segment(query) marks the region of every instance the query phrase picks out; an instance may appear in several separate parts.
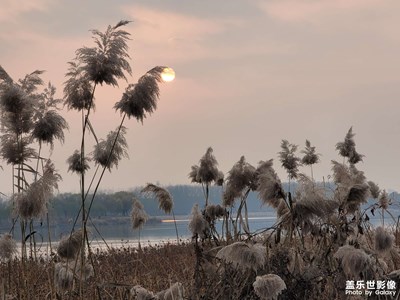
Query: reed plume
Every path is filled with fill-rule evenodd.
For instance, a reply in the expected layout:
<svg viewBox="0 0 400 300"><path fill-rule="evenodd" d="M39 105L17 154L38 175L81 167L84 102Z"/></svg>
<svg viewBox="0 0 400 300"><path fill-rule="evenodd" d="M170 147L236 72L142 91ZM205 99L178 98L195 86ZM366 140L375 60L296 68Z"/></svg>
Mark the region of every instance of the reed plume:
<svg viewBox="0 0 400 300"><path fill-rule="evenodd" d="M380 194L378 199L379 207L380 208L384 210L386 210L388 209L390 204L391 204L391 200L388 195L386 191L384 189Z"/></svg>
<svg viewBox="0 0 400 300"><path fill-rule="evenodd" d="M78 174L82 174L86 172L90 167L88 161L91 160L87 157L84 157L82 162L80 151L76 150L75 150L73 154L66 161L68 165L68 171L74 172Z"/></svg>
<svg viewBox="0 0 400 300"><path fill-rule="evenodd" d="M256 190L257 176L256 168L251 165L247 163L243 155L238 162L233 165L232 169L228 173L226 181L226 188L223 195L223 202L224 206L232 206L236 198L242 197L246 189Z"/></svg>
<svg viewBox="0 0 400 300"><path fill-rule="evenodd" d="M0 260L8 261L12 259L12 258L17 252L17 245L15 241L12 237L11 234L2 234L0 238Z"/></svg>
<svg viewBox="0 0 400 300"><path fill-rule="evenodd" d="M2 82L0 85L0 107L3 112L11 113L15 115L19 114L23 111L29 110L33 114L33 101L26 92L21 86L11 81L12 82Z"/></svg>
<svg viewBox="0 0 400 300"><path fill-rule="evenodd" d="M372 198L377 199L379 198L380 193L380 189L378 185L372 181L368 181L369 188L370 190L370 194Z"/></svg>
<svg viewBox="0 0 400 300"><path fill-rule="evenodd" d="M336 196L341 205L346 208L349 213L353 213L360 208L361 203L366 203L370 194L370 185L366 182L366 178L363 172L359 170L353 165L347 166L344 164L339 163L335 161L332 161L333 166L332 168L334 181L337 187L336 190Z"/></svg>
<svg viewBox="0 0 400 300"><path fill-rule="evenodd" d="M118 164L122 157L128 157L128 145L125 137L126 131L126 127L122 126L118 135L118 129L110 132L107 136L106 140L102 140L94 146L94 150L92 153L93 159L95 163L107 168L111 173L111 168L118 167Z"/></svg>
<svg viewBox="0 0 400 300"><path fill-rule="evenodd" d="M213 204L209 204L205 209L205 215L207 219L211 220L215 220L218 218L223 217L226 213L225 209L220 205L219 204L215 205Z"/></svg>
<svg viewBox="0 0 400 300"><path fill-rule="evenodd" d="M393 246L394 242L394 236L389 233L382 227L380 226L376 228L375 233L375 249L378 253L382 254L387 252L391 250Z"/></svg>
<svg viewBox="0 0 400 300"><path fill-rule="evenodd" d="M356 145L354 139L355 134L353 132L351 127L347 133L343 142L338 142L336 145L336 150L338 150L340 155L347 158L351 164L355 164L363 160L362 159L363 155L358 153L355 148Z"/></svg>
<svg viewBox="0 0 400 300"><path fill-rule="evenodd" d="M310 220L315 217L325 218L332 214L338 206L338 202L326 199L325 193L323 189L315 185L313 181L309 178L303 174L299 174L298 179L299 185L296 191L296 202L294 206L294 210L297 217L300 221Z"/></svg>
<svg viewBox="0 0 400 300"><path fill-rule="evenodd" d="M68 128L68 125L64 118L55 111L50 109L49 111L45 112L43 116L36 122L33 128L32 135L33 138L42 143L48 143L53 149L54 141L57 138L62 144L64 141L64 130Z"/></svg>
<svg viewBox="0 0 400 300"><path fill-rule="evenodd" d="M5 134L1 136L0 153L1 157L5 160L7 164L15 165L22 164L33 158L37 157L37 154L35 150L29 146L31 141L30 142L30 138L26 137L19 138L18 141L13 135L9 134Z"/></svg>
<svg viewBox="0 0 400 300"><path fill-rule="evenodd" d="M62 258L67 259L73 259L76 257L80 250L82 246L82 229L81 229L72 233L72 234L61 239L58 245L57 250L58 255Z"/></svg>
<svg viewBox="0 0 400 300"><path fill-rule="evenodd" d="M201 183L201 180L198 174L199 168L199 166L198 165L194 165L191 167L191 171L188 176L191 180L192 183Z"/></svg>
<svg viewBox="0 0 400 300"><path fill-rule="evenodd" d="M40 86L44 83L40 76L46 71L40 70L36 70L26 75L24 78L19 80L19 84L26 94L31 95L37 90L38 86Z"/></svg>
<svg viewBox="0 0 400 300"><path fill-rule="evenodd" d="M370 194L369 188L368 184L364 183L365 184L356 184L352 186L348 192L346 199L345 197L345 201L347 208L348 212L352 213L359 209L359 208L362 203L366 203Z"/></svg>
<svg viewBox="0 0 400 300"><path fill-rule="evenodd" d="M54 282L57 289L57 290L62 291L66 291L72 288L74 280L74 274L68 264L62 263L61 264L60 262L55 264Z"/></svg>
<svg viewBox="0 0 400 300"><path fill-rule="evenodd" d="M257 276L255 281L253 284L254 289L257 296L259 296L261 300L277 300L279 295L283 292L282 291L286 289L286 285L284 281L277 275L273 274L268 274L261 276Z"/></svg>
<svg viewBox="0 0 400 300"><path fill-rule="evenodd" d="M151 292L139 285L136 285L130 289L130 295L134 298L132 299L141 300L147 300L160 299L157 297L156 299L154 293Z"/></svg>
<svg viewBox="0 0 400 300"><path fill-rule="evenodd" d="M132 225L133 229L141 229L148 219L149 218L148 214L144 211L144 207L142 203L138 200L134 198L133 200L131 216Z"/></svg>
<svg viewBox="0 0 400 300"><path fill-rule="evenodd" d="M278 154L283 168L287 171L289 178L289 179L293 179L297 178L298 168L300 164L301 160L300 158L295 155L295 153L297 150L298 146L293 144L291 144L286 140L282 140L281 145L281 149L282 149Z"/></svg>
<svg viewBox="0 0 400 300"><path fill-rule="evenodd" d="M182 283L178 282L176 282L167 289L159 292L158 294L157 292L155 299L166 300L184 300L185 295L185 291L183 286Z"/></svg>
<svg viewBox="0 0 400 300"><path fill-rule="evenodd" d="M332 165L333 177L334 181L336 184L345 185L351 185L354 181L349 168L344 164L342 164L336 161L332 160Z"/></svg>
<svg viewBox="0 0 400 300"><path fill-rule="evenodd" d="M114 26L108 26L107 30L103 33L97 30L91 30L96 47L84 47L76 50L77 58L82 64L82 70L90 81L92 81L96 84L102 84L104 83L109 85L118 86L117 79L126 79L124 72L127 72L130 76L132 73L128 60L129 58L127 41L129 40L129 33L119 28L129 23L129 21L121 21Z"/></svg>
<svg viewBox="0 0 400 300"><path fill-rule="evenodd" d="M265 265L266 261L266 255L265 257L266 249L264 246L257 244L251 244L243 242L236 242L224 247L217 253L216 257L222 259L226 263L230 263L234 266L244 270L249 269L256 271L260 269Z"/></svg>
<svg viewBox="0 0 400 300"><path fill-rule="evenodd" d="M257 191L262 202L266 204L270 205L275 208L278 208L281 203L281 200L285 198L285 193L283 189L282 184L275 171L272 166L274 160L270 160L265 162L261 160L257 169Z"/></svg>
<svg viewBox="0 0 400 300"><path fill-rule="evenodd" d="M141 190L141 194L142 192L148 196L153 196L158 200L159 204L159 208L165 212L167 214L171 213L173 206L173 199L170 193L164 188L149 183Z"/></svg>
<svg viewBox="0 0 400 300"><path fill-rule="evenodd" d="M193 206L189 223L188 227L193 236L198 236L202 238L206 237L205 236L205 232L208 227L208 224L204 217L200 211L197 203L193 205Z"/></svg>
<svg viewBox="0 0 400 300"><path fill-rule="evenodd" d="M61 176L55 171L54 164L49 160L44 167L44 171L42 177L32 183L27 189L20 193L15 195L14 197L16 205L15 209L17 214L24 220L29 220L33 218L38 218L44 215L47 211L47 204L51 197L53 196L54 190L58 188L58 181L61 180Z"/></svg>
<svg viewBox="0 0 400 300"><path fill-rule="evenodd" d="M311 146L311 144L309 140L306 140L306 145L304 150L301 150L301 153L305 154L304 155L301 159L301 163L304 165L310 165L310 166L319 162L321 154L317 153L316 154L315 146Z"/></svg>
<svg viewBox="0 0 400 300"><path fill-rule="evenodd" d="M94 101L94 97L92 93L93 87L89 80L85 75L82 67L79 61L73 61L68 63L69 67L67 74L66 72L67 81L64 82L64 104L69 110L73 109L79 111L83 110L87 110L95 107Z"/></svg>
<svg viewBox="0 0 400 300"><path fill-rule="evenodd" d="M86 281L91 278L94 274L94 270L92 265L86 262L83 266L80 261L69 261L67 262L59 262L55 264L54 281L57 291L68 291L73 287L74 283L74 279L78 279L82 281ZM81 274L77 277L76 274ZM75 271L75 276L73 275Z"/></svg>
<svg viewBox="0 0 400 300"><path fill-rule="evenodd" d="M337 258L341 262L341 266L345 274L350 278L356 279L360 278L360 273L367 270L371 265L371 258L364 250L358 249L352 246L348 245L344 245L337 250L333 257Z"/></svg>
<svg viewBox="0 0 400 300"><path fill-rule="evenodd" d="M200 182L205 184L209 184L216 181L218 177L219 173L217 172L219 172L217 167L218 163L214 155L213 154L213 148L209 147L203 157L200 159L199 164L198 173L197 175L200 180Z"/></svg>
<svg viewBox="0 0 400 300"><path fill-rule="evenodd" d="M218 173L217 177L215 181L215 184L218 186L222 186L224 182L224 173L222 171L218 171Z"/></svg>
<svg viewBox="0 0 400 300"><path fill-rule="evenodd" d="M139 78L138 83L134 84L129 84L122 96L121 100L114 105L115 109L120 111L121 114L126 114L130 120L132 116L142 123L147 114L151 114L157 107L157 101L159 97L159 88L158 83L162 82L161 74L166 67L157 66L146 73L146 74Z"/></svg>
<svg viewBox="0 0 400 300"><path fill-rule="evenodd" d="M310 166L311 173L311 177L314 181L313 170L313 165L319 162L321 154L315 152L315 146L311 146L311 144L309 140L306 140L306 142L305 149L300 151L305 155L301 158L301 162L303 165Z"/></svg>

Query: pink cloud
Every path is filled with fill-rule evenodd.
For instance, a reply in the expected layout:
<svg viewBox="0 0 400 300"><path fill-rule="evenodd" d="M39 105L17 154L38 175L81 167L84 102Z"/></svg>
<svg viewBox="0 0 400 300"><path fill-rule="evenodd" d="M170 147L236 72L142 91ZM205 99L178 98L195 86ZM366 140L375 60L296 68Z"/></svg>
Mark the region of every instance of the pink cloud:
<svg viewBox="0 0 400 300"><path fill-rule="evenodd" d="M14 22L18 16L27 12L34 11L44 11L48 10L49 6L50 6L51 2L50 0L33 0L29 1L19 0L3 0L1 4L0 17L0 22Z"/></svg>
<svg viewBox="0 0 400 300"><path fill-rule="evenodd" d="M134 21L134 25L139 28L138 32L142 31L145 33L140 33L140 38L142 38L149 42L155 43L177 41L184 39L184 40L197 41L207 36L221 32L224 28L219 23L190 16L186 16L181 14L170 12L154 10L143 6L134 5L122 8L124 12L132 17Z"/></svg>
<svg viewBox="0 0 400 300"><path fill-rule="evenodd" d="M188 61L200 58L208 57L212 52L209 48L208 39L214 35L222 33L227 28L231 26L240 26L240 21L228 19L218 21L214 20L204 19L172 12L156 10L137 5L120 7L124 13L131 17L133 21L131 33L133 38L133 45L139 45L133 48L136 54L144 49L143 55L149 56L166 62Z"/></svg>
<svg viewBox="0 0 400 300"><path fill-rule="evenodd" d="M259 7L269 15L282 21L295 22L304 21L317 18L322 18L333 13L352 11L372 7L375 5L379 5L381 2L377 0L334 0L336 1L328 0L281 0L277 1L273 1L259 2Z"/></svg>

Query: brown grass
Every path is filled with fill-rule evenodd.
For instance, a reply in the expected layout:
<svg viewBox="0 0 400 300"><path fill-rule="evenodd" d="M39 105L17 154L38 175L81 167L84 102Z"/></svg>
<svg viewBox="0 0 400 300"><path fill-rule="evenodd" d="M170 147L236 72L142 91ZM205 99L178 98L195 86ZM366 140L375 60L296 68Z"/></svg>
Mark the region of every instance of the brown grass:
<svg viewBox="0 0 400 300"><path fill-rule="evenodd" d="M6 281L7 293L11 299L130 299L129 290L136 285L140 285L151 291L156 292L169 288L174 283L179 281L186 287L191 287L195 263L193 245L168 245L146 247L141 250L129 248L112 249L108 251L93 254L92 259L96 275L84 283L82 298L79 294L79 283L75 282L74 289L63 295L56 296L53 285L55 259L50 261L27 261L24 266L20 259L15 259L10 262L10 269L6 263L0 264L0 273ZM0 297L2 292L0 289Z"/></svg>

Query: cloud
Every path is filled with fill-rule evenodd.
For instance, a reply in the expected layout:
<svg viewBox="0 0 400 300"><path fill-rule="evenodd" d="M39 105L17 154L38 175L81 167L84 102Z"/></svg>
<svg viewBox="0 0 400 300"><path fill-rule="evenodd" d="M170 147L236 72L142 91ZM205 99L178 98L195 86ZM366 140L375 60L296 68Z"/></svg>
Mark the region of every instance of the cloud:
<svg viewBox="0 0 400 300"><path fill-rule="evenodd" d="M173 40L180 40L199 41L207 36L221 32L223 29L220 23L210 20L202 19L195 17L171 12L154 10L143 6L133 5L135 6L122 7L125 14L132 16L134 22L140 31L144 30L144 33L140 33L140 38L152 43L159 42L167 42Z"/></svg>
<svg viewBox="0 0 400 300"><path fill-rule="evenodd" d="M292 22L310 21L316 19L320 19L332 14L341 13L345 13L349 11L356 11L361 9L373 7L382 2L375 0L337 0L333 1L329 0L276 0L274 1L260 1L258 6L266 13L270 16L281 21Z"/></svg>
<svg viewBox="0 0 400 300"><path fill-rule="evenodd" d="M215 37L222 34L232 26L241 26L240 21L227 18L217 20L201 18L191 15L186 15L174 12L157 10L138 5L133 5L129 6L122 6L121 11L133 20L132 29L133 44L139 45L133 48L137 55L143 48L147 57L152 56L156 59L166 62L185 62L211 56L212 52L210 45Z"/></svg>
<svg viewBox="0 0 400 300"><path fill-rule="evenodd" d="M1 4L0 17L0 22L17 22L17 18L23 14L28 13L34 11L47 11L51 3L51 0L33 0L29 1L19 0L3 0Z"/></svg>

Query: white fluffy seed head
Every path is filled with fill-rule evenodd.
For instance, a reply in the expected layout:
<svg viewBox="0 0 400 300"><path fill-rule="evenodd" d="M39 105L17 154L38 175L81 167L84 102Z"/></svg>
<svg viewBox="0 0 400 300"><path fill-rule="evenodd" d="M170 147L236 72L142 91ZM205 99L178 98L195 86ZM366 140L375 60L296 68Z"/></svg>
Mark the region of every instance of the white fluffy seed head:
<svg viewBox="0 0 400 300"><path fill-rule="evenodd" d="M278 297L282 292L282 291L286 289L286 285L284 281L277 275L273 274L266 274L268 275L258 276L257 275L256 280L253 284L254 289L256 294L260 297L261 300L276 300Z"/></svg>

